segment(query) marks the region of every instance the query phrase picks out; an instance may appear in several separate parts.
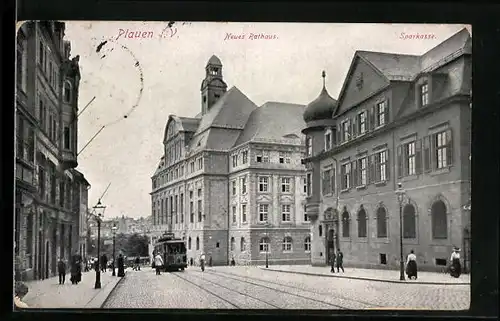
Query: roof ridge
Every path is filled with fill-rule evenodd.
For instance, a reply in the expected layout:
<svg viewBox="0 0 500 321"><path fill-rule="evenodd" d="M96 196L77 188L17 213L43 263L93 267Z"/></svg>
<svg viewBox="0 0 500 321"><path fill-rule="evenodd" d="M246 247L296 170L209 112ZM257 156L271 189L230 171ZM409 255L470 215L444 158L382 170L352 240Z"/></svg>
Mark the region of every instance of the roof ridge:
<svg viewBox="0 0 500 321"><path fill-rule="evenodd" d="M418 58L422 56L421 55L411 54L407 54L392 52L371 51L369 51L371 50L358 50L355 52L360 53L370 53L382 55L392 55L405 56Z"/></svg>

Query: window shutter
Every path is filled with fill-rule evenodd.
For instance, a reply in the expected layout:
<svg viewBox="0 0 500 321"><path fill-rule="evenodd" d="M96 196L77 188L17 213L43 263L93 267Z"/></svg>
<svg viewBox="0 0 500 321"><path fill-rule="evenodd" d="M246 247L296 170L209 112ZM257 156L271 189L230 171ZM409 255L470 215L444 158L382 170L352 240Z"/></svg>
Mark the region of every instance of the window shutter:
<svg viewBox="0 0 500 321"><path fill-rule="evenodd" d="M397 159L398 165L397 163L398 169L398 174L397 172L398 178L404 177L403 176L403 160L402 149L402 145L399 145L397 148Z"/></svg>
<svg viewBox="0 0 500 321"><path fill-rule="evenodd" d="M368 184L374 183L375 181L375 166L374 164L375 154L368 156Z"/></svg>
<svg viewBox="0 0 500 321"><path fill-rule="evenodd" d="M335 193L335 188L336 188L335 184L336 180L335 181L336 175L336 169L334 168L332 169L331 182L331 189L332 193Z"/></svg>
<svg viewBox="0 0 500 321"><path fill-rule="evenodd" d="M352 119L349 119L348 122L349 126L348 127L349 136L348 134L348 141L352 139L353 133L353 126Z"/></svg>
<svg viewBox="0 0 500 321"><path fill-rule="evenodd" d="M422 172L422 143L421 139L418 139L415 143L415 170L417 175L421 174Z"/></svg>
<svg viewBox="0 0 500 321"><path fill-rule="evenodd" d="M340 128L339 126L336 131L337 140L337 144L340 144L342 141L342 137L343 137L342 133L343 129L342 123L339 124Z"/></svg>
<svg viewBox="0 0 500 321"><path fill-rule="evenodd" d="M357 164L357 160L354 160L352 163L351 167L352 173L352 181L353 185L351 186L355 187L358 186L358 175Z"/></svg>
<svg viewBox="0 0 500 321"><path fill-rule="evenodd" d="M430 140L430 136L425 136L423 139L423 170L424 172L428 172L431 171L431 157Z"/></svg>
<svg viewBox="0 0 500 321"><path fill-rule="evenodd" d="M385 168L386 176L386 180L388 181L390 180L390 176L391 170L392 169L390 165L390 157L389 150L386 150L385 153L386 159Z"/></svg>
<svg viewBox="0 0 500 321"><path fill-rule="evenodd" d="M388 124L389 123L390 111L390 100L388 99L387 98L386 103L385 114L384 116L385 124Z"/></svg>
<svg viewBox="0 0 500 321"><path fill-rule="evenodd" d="M357 136L358 134L358 116L354 116L352 119L352 125L353 131L352 129L353 137L353 138Z"/></svg>
<svg viewBox="0 0 500 321"><path fill-rule="evenodd" d="M433 170L437 168L437 164L436 149L436 137L438 137L434 134L428 136L430 136L430 169Z"/></svg>
<svg viewBox="0 0 500 321"><path fill-rule="evenodd" d="M378 153L373 155L374 177L374 182L378 182L381 180L380 163L380 153Z"/></svg>
<svg viewBox="0 0 500 321"><path fill-rule="evenodd" d="M369 125L369 130L373 130L376 126L375 121L375 116L376 106L372 106L369 111L368 113Z"/></svg>
<svg viewBox="0 0 500 321"><path fill-rule="evenodd" d="M447 147L446 148L447 166L451 166L453 161L453 149L452 130L450 129L449 128L446 132Z"/></svg>

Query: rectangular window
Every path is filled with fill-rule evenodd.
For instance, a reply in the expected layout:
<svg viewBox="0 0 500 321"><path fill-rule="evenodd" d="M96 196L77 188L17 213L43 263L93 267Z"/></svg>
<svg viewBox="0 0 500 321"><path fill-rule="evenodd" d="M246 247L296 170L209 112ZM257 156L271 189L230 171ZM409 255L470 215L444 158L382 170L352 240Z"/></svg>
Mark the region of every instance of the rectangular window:
<svg viewBox="0 0 500 321"><path fill-rule="evenodd" d="M184 194L182 193L181 192L180 197L179 210L181 217L181 223L184 223Z"/></svg>
<svg viewBox="0 0 500 321"><path fill-rule="evenodd" d="M243 151L242 154L242 164L247 164L248 160L248 151Z"/></svg>
<svg viewBox="0 0 500 321"><path fill-rule="evenodd" d="M291 222L291 205L287 204L283 204L282 207L282 221L285 222Z"/></svg>
<svg viewBox="0 0 500 321"><path fill-rule="evenodd" d="M325 150L327 151L331 149L332 145L332 133L330 129L328 129L325 134Z"/></svg>
<svg viewBox="0 0 500 321"><path fill-rule="evenodd" d="M411 142L407 144L406 144L404 148L405 169L406 174L409 175L415 175L416 173L416 167L415 142Z"/></svg>
<svg viewBox="0 0 500 321"><path fill-rule="evenodd" d="M236 206L232 206L232 220L233 224L236 224L237 220Z"/></svg>
<svg viewBox="0 0 500 321"><path fill-rule="evenodd" d="M307 196L311 196L312 194L312 173L307 173L306 180L306 192Z"/></svg>
<svg viewBox="0 0 500 321"><path fill-rule="evenodd" d="M312 137L307 137L306 140L306 156L310 157L311 156L313 155L313 149L312 142L313 144Z"/></svg>
<svg viewBox="0 0 500 321"><path fill-rule="evenodd" d="M451 139L447 137L447 132L440 132L435 135L435 140L436 152L435 156L436 162L436 167L437 169L441 169L446 167L449 165L448 158L449 139Z"/></svg>
<svg viewBox="0 0 500 321"><path fill-rule="evenodd" d="M268 215L269 205L267 204L260 204L258 205L259 213L259 222L267 222L268 220Z"/></svg>
<svg viewBox="0 0 500 321"><path fill-rule="evenodd" d="M342 122L342 133L343 141L346 142L350 139L351 132L350 134L351 126L350 121L349 119Z"/></svg>
<svg viewBox="0 0 500 321"><path fill-rule="evenodd" d="M262 161L262 152L261 150L257 150L256 153L256 162L261 163Z"/></svg>
<svg viewBox="0 0 500 321"><path fill-rule="evenodd" d="M198 200L197 202L198 218L198 222L201 222L202 220L202 200Z"/></svg>
<svg viewBox="0 0 500 321"><path fill-rule="evenodd" d="M331 187L331 170L325 170L324 172L323 170L322 185L322 194L324 195L328 195L332 192Z"/></svg>
<svg viewBox="0 0 500 321"><path fill-rule="evenodd" d="M429 84L425 83L420 86L420 100L421 106L426 106L429 102L429 90L428 85Z"/></svg>
<svg viewBox="0 0 500 321"><path fill-rule="evenodd" d="M349 163L341 165L341 177L342 175L341 188L342 190L346 190L350 188L351 186L351 180L350 182L351 174L351 163Z"/></svg>
<svg viewBox="0 0 500 321"><path fill-rule="evenodd" d="M378 103L376 109L376 120L375 118L376 125L375 123L376 127L377 127L385 125L386 121L386 112L387 106L386 101L385 101Z"/></svg>
<svg viewBox="0 0 500 321"><path fill-rule="evenodd" d="M307 209L306 211L307 206L305 204L303 207L304 221L307 222L309 221L309 218L307 214Z"/></svg>
<svg viewBox="0 0 500 321"><path fill-rule="evenodd" d="M242 177L241 180L241 192L243 195L247 193L247 190L246 177Z"/></svg>
<svg viewBox="0 0 500 321"><path fill-rule="evenodd" d="M68 126L64 126L64 145L63 143L64 149L70 150L70 128Z"/></svg>
<svg viewBox="0 0 500 321"><path fill-rule="evenodd" d="M268 192L269 178L270 177L259 177L259 192Z"/></svg>
<svg viewBox="0 0 500 321"><path fill-rule="evenodd" d="M179 175L181 177L183 177L184 173L184 167L183 164L180 168Z"/></svg>
<svg viewBox="0 0 500 321"><path fill-rule="evenodd" d="M383 182L388 180L388 152L387 150L376 153L374 156L374 167L375 175L372 179L376 182Z"/></svg>
<svg viewBox="0 0 500 321"><path fill-rule="evenodd" d="M241 213L242 223L246 223L247 221L247 206L246 204L242 204L241 207Z"/></svg>
<svg viewBox="0 0 500 321"><path fill-rule="evenodd" d="M358 186L363 186L367 185L367 158L365 157L358 160L358 169L359 171L358 184L359 182Z"/></svg>
<svg viewBox="0 0 500 321"><path fill-rule="evenodd" d="M358 131L359 135L361 135L365 133L367 128L366 123L367 120L366 111L364 111L360 113L359 112L357 121L358 125Z"/></svg>
<svg viewBox="0 0 500 321"><path fill-rule="evenodd" d="M202 158L198 158L198 170L201 170L203 166L203 160Z"/></svg>
<svg viewBox="0 0 500 321"><path fill-rule="evenodd" d="M234 179L231 183L232 187L232 195L235 196L237 192L236 186L236 182Z"/></svg>
<svg viewBox="0 0 500 321"><path fill-rule="evenodd" d="M284 193L289 193L291 190L291 179L288 177L282 177L281 180L281 191Z"/></svg>
<svg viewBox="0 0 500 321"><path fill-rule="evenodd" d="M238 155L236 154L237 155L233 155L232 158L232 165L233 167L237 167L238 165Z"/></svg>
<svg viewBox="0 0 500 321"><path fill-rule="evenodd" d="M287 163L285 164L290 164L291 160L291 156L289 152L279 152L279 163L282 164Z"/></svg>
<svg viewBox="0 0 500 321"><path fill-rule="evenodd" d="M308 194L308 185L307 176L303 178L302 177L303 188L303 192L304 194Z"/></svg>

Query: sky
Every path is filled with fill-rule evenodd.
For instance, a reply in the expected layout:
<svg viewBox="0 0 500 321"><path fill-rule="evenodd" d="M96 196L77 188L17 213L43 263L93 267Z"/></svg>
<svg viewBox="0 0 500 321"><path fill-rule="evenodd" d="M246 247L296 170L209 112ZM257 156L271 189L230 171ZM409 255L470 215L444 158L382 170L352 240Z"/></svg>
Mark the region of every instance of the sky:
<svg viewBox="0 0 500 321"><path fill-rule="evenodd" d="M356 49L407 54L423 54L465 27L472 33L470 26L460 25L402 24L267 23L176 22L169 27L168 22L121 22L69 21L66 25L65 39L71 41L71 57L79 55L81 77L78 102L80 115L78 121L79 169L92 186L89 192L89 208L94 205L110 183L110 187L101 201L106 207L105 217L126 216L139 218L151 215L151 178L163 153L162 143L165 126L170 114L192 118L201 111L200 85L205 76L205 67L208 60L214 54L221 59L223 77L229 88L236 86L250 99L259 106L268 101L275 101L307 105L318 96L322 87L321 71L326 70L326 86L331 96L337 99ZM429 34L428 39L404 39L404 35ZM92 137L104 126L101 132L85 147ZM266 39L260 39L254 35L264 35Z"/></svg>

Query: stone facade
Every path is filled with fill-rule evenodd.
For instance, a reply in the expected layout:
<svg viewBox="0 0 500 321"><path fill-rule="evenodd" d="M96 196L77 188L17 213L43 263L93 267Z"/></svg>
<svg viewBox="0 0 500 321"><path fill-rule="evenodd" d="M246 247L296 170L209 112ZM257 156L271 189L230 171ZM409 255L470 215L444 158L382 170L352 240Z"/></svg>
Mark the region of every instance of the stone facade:
<svg viewBox="0 0 500 321"><path fill-rule="evenodd" d="M259 221L259 204L266 204L269 220L266 231L273 239L277 237L281 241L272 244L272 262L305 262L309 260L309 253L305 251L303 243L309 234L309 223L304 221L304 197L303 184L304 167L300 162L303 152L303 140L300 130L304 124L301 118L304 106L279 103L267 103L259 108L235 87L228 90L222 76L222 63L214 55L207 64L206 75L201 87L202 106L200 114L193 118L170 116L164 134L164 153L157 170L153 176L152 207L153 220L152 243L165 231L173 232L187 243L188 259L196 263L200 254L204 251L214 265L227 265L233 257L240 264L262 263L262 254L258 250L261 230L265 222ZM269 190L258 192L258 179L261 175L267 177ZM281 249L285 237L293 237L293 247L284 253ZM286 204L290 218L284 223L280 222L282 204ZM285 193L279 191L281 177L286 177L288 187ZM269 119L285 123L284 127L270 126ZM241 184L244 177L245 191Z"/></svg>
<svg viewBox="0 0 500 321"><path fill-rule="evenodd" d="M40 21L24 23L18 31L18 46L17 73L18 83L16 95L16 164L16 207L15 222L17 270L22 271L22 279L42 279L55 275L57 256L68 258L72 252L78 249L80 203L78 190L80 182L71 171L77 164L77 131L78 89L80 78L78 63L78 56L70 60L70 43L64 40L65 23Z"/></svg>
<svg viewBox="0 0 500 321"><path fill-rule="evenodd" d="M311 153L306 160L312 179L307 211L312 220L312 265L327 265L330 252L339 248L343 251L345 265L392 268L399 267L402 235L403 257L414 249L420 269L443 271L454 245L462 248L462 258L466 268L470 268L470 213L467 207L470 197L470 178L471 118L470 105L471 71L470 34L465 29L422 56L403 56L400 61L386 59L388 54L356 52L333 116L334 123L330 126L308 128L304 130L311 139ZM406 72L404 76L387 72L393 64ZM401 205L397 193L399 182L405 192ZM326 143L326 136L331 137L331 144ZM381 67L385 60L386 68Z"/></svg>

